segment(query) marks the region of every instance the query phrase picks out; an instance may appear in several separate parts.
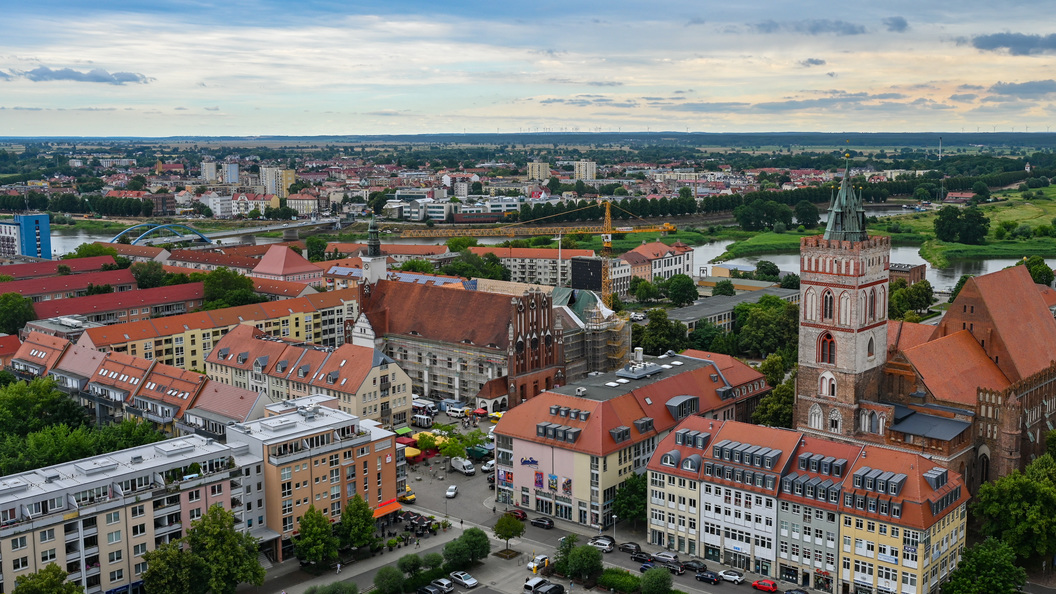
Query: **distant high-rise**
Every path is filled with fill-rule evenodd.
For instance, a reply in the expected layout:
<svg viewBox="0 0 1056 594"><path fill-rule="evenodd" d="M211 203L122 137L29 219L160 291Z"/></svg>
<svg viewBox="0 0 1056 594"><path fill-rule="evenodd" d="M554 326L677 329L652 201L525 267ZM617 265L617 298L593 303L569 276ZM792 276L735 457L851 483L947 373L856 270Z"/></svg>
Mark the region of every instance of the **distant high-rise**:
<svg viewBox="0 0 1056 594"><path fill-rule="evenodd" d="M576 180L589 181L596 179L596 163L592 161L581 160L574 163L574 176Z"/></svg>
<svg viewBox="0 0 1056 594"><path fill-rule="evenodd" d="M224 163L222 166L222 172L223 182L226 184L239 184L239 167L237 163Z"/></svg>
<svg viewBox="0 0 1056 594"><path fill-rule="evenodd" d="M203 161L201 164L201 177L207 182L212 182L217 180L217 163L212 161Z"/></svg>
<svg viewBox="0 0 1056 594"><path fill-rule="evenodd" d="M279 199L288 197L288 189L296 180L296 171L289 169L285 169L277 167L260 167L261 185L264 186L266 194L275 194Z"/></svg>
<svg viewBox="0 0 1056 594"><path fill-rule="evenodd" d="M543 161L541 162L529 162L527 165L527 177L532 180L548 180L550 177L550 163Z"/></svg>
<svg viewBox="0 0 1056 594"><path fill-rule="evenodd" d="M6 222L0 223L0 255L17 255L28 256L46 259L51 259L50 229L50 217L45 214L36 214L34 215L15 215L13 222Z"/></svg>

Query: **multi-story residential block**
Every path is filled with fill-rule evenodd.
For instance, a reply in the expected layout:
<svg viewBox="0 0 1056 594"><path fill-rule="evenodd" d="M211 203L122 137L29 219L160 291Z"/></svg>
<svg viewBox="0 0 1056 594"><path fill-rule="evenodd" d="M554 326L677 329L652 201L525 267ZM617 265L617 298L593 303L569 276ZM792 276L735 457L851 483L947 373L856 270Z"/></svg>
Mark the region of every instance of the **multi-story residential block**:
<svg viewBox="0 0 1056 594"><path fill-rule="evenodd" d="M513 248L492 246L468 247L473 254L483 257L486 254L491 253L498 257L501 263L511 271L511 281L556 286L568 285L572 277L572 257L591 258L595 256L594 250L565 249Z"/></svg>
<svg viewBox="0 0 1056 594"><path fill-rule="evenodd" d="M693 277L693 248L679 241L669 246L659 241L655 241L651 243L644 243L624 255L633 253L643 257L649 262L649 277L645 279L651 281L661 279L668 279L677 274L682 274ZM621 255L632 267L632 275L639 276L634 273L635 262Z"/></svg>
<svg viewBox="0 0 1056 594"><path fill-rule="evenodd" d="M697 351L691 356L682 355L660 358L650 362L638 361L616 372L598 375L542 393L506 413L496 426L497 500L593 528L613 525L612 506L616 491L630 474L643 472L659 442L683 419L697 415L731 418L750 413L748 404L769 390L760 373L731 358Z"/></svg>
<svg viewBox="0 0 1056 594"><path fill-rule="evenodd" d="M260 174L261 183L264 187L265 193L276 195L279 199L288 197L288 190L290 186L296 182L296 174L295 170L276 167L260 167Z"/></svg>
<svg viewBox="0 0 1056 594"><path fill-rule="evenodd" d="M253 513L263 517L263 524L279 535L272 541L261 544L263 549L274 559L281 560L292 556L292 537L301 515L312 505L335 521L349 500L358 494L374 508L376 519L400 510L396 497L406 481L406 463L403 456L403 447L395 442L395 434L381 428L377 422L360 418L337 409L336 398L315 396L303 399L281 402L267 406L266 418L228 427L227 436L229 446L248 446L248 453L263 459L262 485L258 485Z"/></svg>
<svg viewBox="0 0 1056 594"><path fill-rule="evenodd" d="M25 340L28 335L33 332L38 332L42 334L63 338L72 342L76 342L86 329L93 327L101 327L102 324L88 321L86 317L76 315L60 318L53 318L29 321L20 330L18 335L21 340Z"/></svg>
<svg viewBox="0 0 1056 594"><path fill-rule="evenodd" d="M278 196L273 194L238 193L231 196L231 210L232 216L246 216L255 209L263 214L267 208L277 208L281 205Z"/></svg>
<svg viewBox="0 0 1056 594"><path fill-rule="evenodd" d="M201 176L206 182L216 181L218 178L218 172L217 163L212 161L203 161L201 164Z"/></svg>
<svg viewBox="0 0 1056 594"><path fill-rule="evenodd" d="M20 255L48 259L52 258L50 236L50 217L46 214L41 215L15 215L13 222L0 222L0 255Z"/></svg>
<svg viewBox="0 0 1056 594"><path fill-rule="evenodd" d="M239 183L239 165L236 163L228 163L230 162L220 164L220 175L222 180L225 184L234 185Z"/></svg>
<svg viewBox="0 0 1056 594"><path fill-rule="evenodd" d="M550 164L547 162L529 162L527 165L527 178L530 180L548 180L551 176Z"/></svg>
<svg viewBox="0 0 1056 594"><path fill-rule="evenodd" d="M580 160L575 162L574 163L574 177L576 180L587 181L591 181L596 179L596 175L597 167L596 162L584 160Z"/></svg>
<svg viewBox="0 0 1056 594"><path fill-rule="evenodd" d="M95 295L48 301L39 301L34 304L34 310L38 319L61 317L76 315L83 316L87 320L105 325L143 320L187 313L203 305L204 288L202 283L186 283L186 284Z"/></svg>
<svg viewBox="0 0 1056 594"><path fill-rule="evenodd" d="M334 396L340 409L360 417L379 421L384 426L394 427L405 424L409 420L413 398L410 378L392 359L375 349L346 343L336 348L300 343L287 342L269 337L258 329L243 325L235 328L218 342L206 361L206 371L211 379L257 392L263 391L276 400L319 394Z"/></svg>
<svg viewBox="0 0 1056 594"><path fill-rule="evenodd" d="M264 303L214 310L88 329L78 338L78 344L99 350L121 352L152 359L184 369L201 369L206 356L216 342L231 329L240 324L250 324L273 336L314 343L326 346L337 346L345 342L345 322L358 316L358 289L347 289Z"/></svg>
<svg viewBox="0 0 1056 594"><path fill-rule="evenodd" d="M295 210L299 216L304 217L315 215L320 211L320 198L314 195L303 193L297 193L289 196L286 200L287 206Z"/></svg>
<svg viewBox="0 0 1056 594"><path fill-rule="evenodd" d="M256 258L226 254L212 251L192 250L173 250L167 260L166 264L195 270L210 271L223 267L245 274L249 272L261 262Z"/></svg>
<svg viewBox="0 0 1056 594"><path fill-rule="evenodd" d="M112 256L97 256L93 257L62 260L4 265L0 266L0 274L12 277L13 280L21 280L55 276L59 276L59 266L65 266L69 274L78 274L102 271L105 264L112 266L116 263Z"/></svg>
<svg viewBox="0 0 1056 594"><path fill-rule="evenodd" d="M188 436L7 476L0 480L0 570L6 583L13 586L16 579L54 563L69 574L68 579L91 593L122 591L143 594L142 578L147 566L142 556L149 550L182 537L196 520L210 507L217 504L235 513L237 530L264 536L264 490L252 487L263 484L261 452L251 454L246 444L227 445L198 436ZM255 498L261 503L249 506Z"/></svg>
<svg viewBox="0 0 1056 594"><path fill-rule="evenodd" d="M89 285L110 285L115 292L129 291L136 287L135 280L129 269L117 270L65 275L50 277L10 281L4 284L4 292L13 292L31 298L34 302L63 299L84 296Z"/></svg>
<svg viewBox="0 0 1056 594"><path fill-rule="evenodd" d="M155 246L137 245L117 243L99 242L94 242L98 245L102 245L115 250L118 255L129 259L134 263L151 261L166 262L170 255L169 251ZM62 261L64 263L77 261L76 260Z"/></svg>
<svg viewBox="0 0 1056 594"><path fill-rule="evenodd" d="M964 545L967 493L961 477L937 466L923 455L813 438L794 431L752 425L731 421L721 422L691 416L658 445L649 466L650 543L829 593L891 594L935 592L956 565Z"/></svg>
<svg viewBox="0 0 1056 594"><path fill-rule="evenodd" d="M215 193L211 193L201 197L200 201L208 207L213 214L213 218L219 218L225 219L233 217L233 202L231 196L223 196Z"/></svg>

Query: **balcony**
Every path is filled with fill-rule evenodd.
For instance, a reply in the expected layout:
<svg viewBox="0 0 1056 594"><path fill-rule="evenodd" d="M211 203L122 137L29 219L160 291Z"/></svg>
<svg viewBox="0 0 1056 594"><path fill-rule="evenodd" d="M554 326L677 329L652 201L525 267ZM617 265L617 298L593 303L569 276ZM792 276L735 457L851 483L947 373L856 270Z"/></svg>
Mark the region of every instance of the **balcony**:
<svg viewBox="0 0 1056 594"><path fill-rule="evenodd" d="M163 536L182 529L182 523L178 522L168 524L163 524L159 525L156 523L154 531L156 537Z"/></svg>

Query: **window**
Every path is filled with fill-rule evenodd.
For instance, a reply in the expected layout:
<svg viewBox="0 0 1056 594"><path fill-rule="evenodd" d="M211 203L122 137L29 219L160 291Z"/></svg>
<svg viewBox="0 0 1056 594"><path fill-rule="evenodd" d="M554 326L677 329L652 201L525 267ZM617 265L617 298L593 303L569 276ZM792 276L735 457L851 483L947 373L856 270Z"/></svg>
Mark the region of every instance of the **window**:
<svg viewBox="0 0 1056 594"><path fill-rule="evenodd" d="M114 571L110 572L109 577L111 583L118 582L123 580L123 570L119 569Z"/></svg>
<svg viewBox="0 0 1056 594"><path fill-rule="evenodd" d="M833 317L834 311L834 296L830 291L826 291L823 296L823 307L822 318L831 320Z"/></svg>
<svg viewBox="0 0 1056 594"><path fill-rule="evenodd" d="M147 543L142 543L134 545L133 550L133 554L136 556L140 556L144 555L147 550Z"/></svg>
<svg viewBox="0 0 1056 594"><path fill-rule="evenodd" d="M140 524L132 526L132 536L134 537L141 536L146 533L145 524Z"/></svg>
<svg viewBox="0 0 1056 594"><path fill-rule="evenodd" d="M215 484L210 487L211 496L220 496L223 492L222 484Z"/></svg>
<svg viewBox="0 0 1056 594"><path fill-rule="evenodd" d="M12 550L19 550L27 547L27 540L25 536L22 536L11 539L11 546Z"/></svg>
<svg viewBox="0 0 1056 594"><path fill-rule="evenodd" d="M121 542L121 531L117 530L107 534L107 540L108 544L115 544Z"/></svg>
<svg viewBox="0 0 1056 594"><path fill-rule="evenodd" d="M106 522L109 526L109 524L114 524L120 521L120 514L119 510L114 512L106 513Z"/></svg>
<svg viewBox="0 0 1056 594"><path fill-rule="evenodd" d="M109 563L115 563L121 561L123 557L123 550L119 549L109 553L108 557Z"/></svg>
<svg viewBox="0 0 1056 594"><path fill-rule="evenodd" d="M190 510L189 515L190 520L193 521L201 518L202 514L202 510L199 506L199 508L194 508Z"/></svg>
<svg viewBox="0 0 1056 594"><path fill-rule="evenodd" d="M147 567L147 563L145 562L135 563L134 572L137 576L141 575L146 572Z"/></svg>
<svg viewBox="0 0 1056 594"><path fill-rule="evenodd" d="M28 568L28 557L22 556L24 557L16 558L14 559L12 564L15 571L19 571Z"/></svg>
<svg viewBox="0 0 1056 594"><path fill-rule="evenodd" d="M199 488L188 492L188 501L191 502L199 501L201 498L201 494Z"/></svg>
<svg viewBox="0 0 1056 594"><path fill-rule="evenodd" d="M56 549L52 548L53 549L48 549L41 552L41 563L44 564L52 562L56 559Z"/></svg>
<svg viewBox="0 0 1056 594"><path fill-rule="evenodd" d="M831 334L825 332L820 339L819 346L819 356L818 361L822 363L835 364L836 360L836 343Z"/></svg>
<svg viewBox="0 0 1056 594"><path fill-rule="evenodd" d="M131 508L131 516L134 518L140 517L144 515L144 505L138 505Z"/></svg>
<svg viewBox="0 0 1056 594"><path fill-rule="evenodd" d="M40 542L43 543L51 541L55 539L54 529L48 529L40 532Z"/></svg>

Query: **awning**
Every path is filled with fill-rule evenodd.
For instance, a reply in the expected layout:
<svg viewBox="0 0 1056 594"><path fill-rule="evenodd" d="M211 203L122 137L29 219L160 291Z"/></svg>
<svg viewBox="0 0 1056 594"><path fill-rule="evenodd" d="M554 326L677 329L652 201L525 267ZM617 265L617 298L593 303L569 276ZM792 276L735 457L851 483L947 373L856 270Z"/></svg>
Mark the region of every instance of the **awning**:
<svg viewBox="0 0 1056 594"><path fill-rule="evenodd" d="M477 409L473 411L473 414L482 416L486 416L489 412L482 408L477 408Z"/></svg>
<svg viewBox="0 0 1056 594"><path fill-rule="evenodd" d="M403 507L397 502L392 502L385 505L379 507L375 509L372 516L376 519L390 514L398 511Z"/></svg>
<svg viewBox="0 0 1056 594"><path fill-rule="evenodd" d="M405 458L411 458L419 456L422 452L416 448L407 446L404 451Z"/></svg>
<svg viewBox="0 0 1056 594"><path fill-rule="evenodd" d="M416 441L412 438L408 437L396 437L396 443L408 446L412 446L416 445Z"/></svg>
<svg viewBox="0 0 1056 594"><path fill-rule="evenodd" d="M396 434L401 436L406 435L413 433L412 429L408 427L402 427L395 430Z"/></svg>

